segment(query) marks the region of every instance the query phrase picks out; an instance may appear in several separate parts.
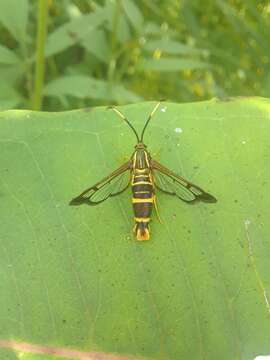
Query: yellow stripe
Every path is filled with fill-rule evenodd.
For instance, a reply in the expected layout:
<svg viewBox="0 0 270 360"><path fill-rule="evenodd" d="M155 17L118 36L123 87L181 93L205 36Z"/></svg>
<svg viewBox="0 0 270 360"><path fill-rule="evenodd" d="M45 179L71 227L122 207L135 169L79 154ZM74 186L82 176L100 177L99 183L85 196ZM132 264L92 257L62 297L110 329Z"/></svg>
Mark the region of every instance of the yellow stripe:
<svg viewBox="0 0 270 360"><path fill-rule="evenodd" d="M150 167L150 166L147 153L148 152L144 151L145 157L146 162L148 167Z"/></svg>
<svg viewBox="0 0 270 360"><path fill-rule="evenodd" d="M137 222L149 222L150 220L150 218L139 218L135 217L134 220Z"/></svg>
<svg viewBox="0 0 270 360"><path fill-rule="evenodd" d="M136 185L147 184L152 185L152 183L151 182L143 181L138 181L140 182L136 182L131 185Z"/></svg>
<svg viewBox="0 0 270 360"><path fill-rule="evenodd" d="M144 184L150 184L150 185L152 184L151 180L152 180L149 175L144 175L144 177L149 178L150 182L148 181L137 181L136 178L141 176L143 175L133 175L132 178L131 185Z"/></svg>
<svg viewBox="0 0 270 360"><path fill-rule="evenodd" d="M133 168L135 168L137 156L137 152L135 152L133 162Z"/></svg>
<svg viewBox="0 0 270 360"><path fill-rule="evenodd" d="M135 174L137 172L143 174L141 173L145 173L147 169L135 169Z"/></svg>
<svg viewBox="0 0 270 360"><path fill-rule="evenodd" d="M132 198L132 203L153 203L153 200L155 199L151 198L142 199L138 198Z"/></svg>
<svg viewBox="0 0 270 360"><path fill-rule="evenodd" d="M142 193L146 194L145 193L149 194L149 191L136 191L133 193L138 194L144 194Z"/></svg>

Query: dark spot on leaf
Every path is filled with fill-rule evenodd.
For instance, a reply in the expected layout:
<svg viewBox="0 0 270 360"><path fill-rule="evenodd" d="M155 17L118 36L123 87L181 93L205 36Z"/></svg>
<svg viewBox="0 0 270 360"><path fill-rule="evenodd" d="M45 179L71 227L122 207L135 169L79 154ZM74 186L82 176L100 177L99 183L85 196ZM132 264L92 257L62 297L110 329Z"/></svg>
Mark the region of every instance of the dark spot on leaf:
<svg viewBox="0 0 270 360"><path fill-rule="evenodd" d="M229 96L225 96L223 97L217 97L215 98L218 103L218 101L221 102L226 102L235 101L243 99L249 99L254 97L250 96L237 96L233 97Z"/></svg>
<svg viewBox="0 0 270 360"><path fill-rule="evenodd" d="M218 102L227 102L234 101L235 99L234 97L226 96L222 97L217 97L214 99Z"/></svg>
<svg viewBox="0 0 270 360"><path fill-rule="evenodd" d="M77 33L72 31L68 31L67 33L70 38L75 41L79 40L78 39L78 34Z"/></svg>
<svg viewBox="0 0 270 360"><path fill-rule="evenodd" d="M86 107L88 108L83 108L82 111L86 112L90 112L94 109L90 107Z"/></svg>

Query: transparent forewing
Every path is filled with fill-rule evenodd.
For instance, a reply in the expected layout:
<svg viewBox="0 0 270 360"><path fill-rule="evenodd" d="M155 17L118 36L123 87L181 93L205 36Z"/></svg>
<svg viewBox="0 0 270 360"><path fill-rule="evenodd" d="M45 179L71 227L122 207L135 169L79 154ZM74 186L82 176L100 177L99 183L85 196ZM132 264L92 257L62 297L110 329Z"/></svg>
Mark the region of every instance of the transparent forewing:
<svg viewBox="0 0 270 360"><path fill-rule="evenodd" d="M130 165L130 161L129 161L116 170L108 176L103 179L91 187L87 189L78 196L70 201L70 205L79 205L81 204L96 205L104 201L110 197L115 196L123 192L128 188L131 178Z"/></svg>
<svg viewBox="0 0 270 360"><path fill-rule="evenodd" d="M152 160L151 165L152 168L155 187L159 190L170 195L174 195L184 201L189 203L193 203L196 201L212 202L216 202L216 199L210 194L206 192L202 189L183 178L175 174L171 171L156 161Z"/></svg>

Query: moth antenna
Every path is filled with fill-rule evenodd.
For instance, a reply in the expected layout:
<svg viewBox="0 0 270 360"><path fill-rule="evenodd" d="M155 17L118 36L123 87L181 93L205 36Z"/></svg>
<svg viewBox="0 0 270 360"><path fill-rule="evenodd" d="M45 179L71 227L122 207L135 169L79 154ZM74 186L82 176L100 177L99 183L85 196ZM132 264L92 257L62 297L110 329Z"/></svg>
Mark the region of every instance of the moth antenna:
<svg viewBox="0 0 270 360"><path fill-rule="evenodd" d="M143 137L146 129L151 119L159 107L162 101L165 101L163 100L162 100L158 102L150 114L145 124L141 134L140 142L143 142Z"/></svg>
<svg viewBox="0 0 270 360"><path fill-rule="evenodd" d="M113 106L109 106L108 109L110 109L114 111L114 112L126 122L133 131L137 139L137 142L141 142L140 141L138 134L133 126L125 116L125 115L118 110L118 109Z"/></svg>

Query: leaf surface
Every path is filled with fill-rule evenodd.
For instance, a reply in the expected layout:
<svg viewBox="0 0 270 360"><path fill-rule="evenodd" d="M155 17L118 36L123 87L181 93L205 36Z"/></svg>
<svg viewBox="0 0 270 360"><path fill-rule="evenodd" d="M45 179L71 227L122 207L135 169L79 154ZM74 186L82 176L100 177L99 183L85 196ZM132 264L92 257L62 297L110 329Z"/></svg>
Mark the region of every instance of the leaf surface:
<svg viewBox="0 0 270 360"><path fill-rule="evenodd" d="M137 242L132 236L133 218L130 190L95 207L86 206L74 207L67 206L71 199L121 165L132 153L135 142L134 135L115 113L102 107L61 113L47 113L23 111L9 111L0 113L0 216L1 220L0 235L1 278L0 283L0 339L82 351L95 351L130 355L155 359L217 359L217 353L220 359L253 359L257 354L270 354L270 274L269 270L270 240L269 207L270 179L270 149L269 144L270 122L270 101L262 98L242 98L183 104L164 103L151 122L144 137L152 156L165 165L217 197L218 203L188 205L173 197L157 193L159 210L163 223L159 223L154 213L151 225L151 242ZM120 108L137 129L141 129L155 103L139 103ZM1 349L6 358L13 359L13 352ZM28 359L38 359L40 355L24 355ZM53 359L48 354L41 359Z"/></svg>
<svg viewBox="0 0 270 360"><path fill-rule="evenodd" d="M29 0L19 0L19 4L17 0L10 0L8 1L0 1L0 22L10 33L17 40L22 43L26 41L26 37L27 25L29 13Z"/></svg>

